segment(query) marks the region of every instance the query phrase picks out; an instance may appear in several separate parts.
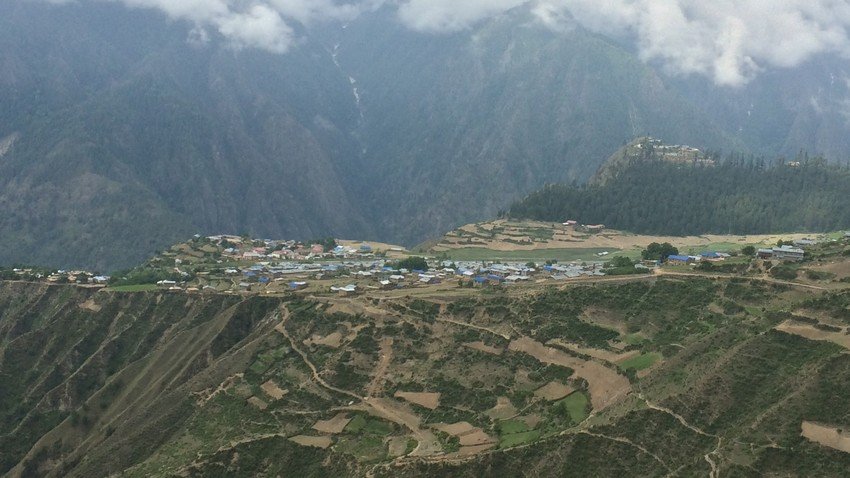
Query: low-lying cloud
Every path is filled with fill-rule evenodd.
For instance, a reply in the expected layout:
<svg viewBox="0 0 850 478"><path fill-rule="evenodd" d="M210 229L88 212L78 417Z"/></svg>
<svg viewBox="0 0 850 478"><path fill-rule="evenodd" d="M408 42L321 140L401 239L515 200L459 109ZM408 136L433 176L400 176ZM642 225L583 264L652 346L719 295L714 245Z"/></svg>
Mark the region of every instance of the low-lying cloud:
<svg viewBox="0 0 850 478"><path fill-rule="evenodd" d="M157 9L174 18L194 23L193 40L208 38L206 28L217 31L236 47L260 48L276 53L286 53L296 41L292 21L305 25L328 20L350 21L363 12L384 5L397 9L398 20L413 30L433 34L460 32L517 7L529 9L542 24L556 30L579 24L590 30L634 42L642 60L661 64L668 73L684 75L699 74L713 79L718 85L744 85L764 69L796 67L817 55L828 54L850 57L850 3L845 0L647 0L79 0L84 1L117 1L131 7Z"/></svg>

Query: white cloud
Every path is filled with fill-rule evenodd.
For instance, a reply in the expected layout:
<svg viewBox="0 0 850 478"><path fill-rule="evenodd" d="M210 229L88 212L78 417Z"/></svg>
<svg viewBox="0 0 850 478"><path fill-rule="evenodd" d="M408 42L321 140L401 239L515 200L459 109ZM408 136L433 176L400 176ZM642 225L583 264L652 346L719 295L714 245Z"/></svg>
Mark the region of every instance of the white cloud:
<svg viewBox="0 0 850 478"><path fill-rule="evenodd" d="M419 31L432 32L452 32L466 29L487 18L499 14L516 7L525 4L529 0L408 0L399 6L398 15L402 22L409 27Z"/></svg>
<svg viewBox="0 0 850 478"><path fill-rule="evenodd" d="M575 20L592 30L634 40L643 60L661 62L669 72L683 74L702 74L710 77L718 84L735 86L745 84L763 69L796 67L816 55L827 54L850 56L850 3L843 0L677 0L539 0L544 3L570 12Z"/></svg>
<svg viewBox="0 0 850 478"><path fill-rule="evenodd" d="M217 31L238 48L259 48L278 53L286 52L296 39L290 23L297 22L306 25L329 20L350 21L364 11L386 5L396 8L399 20L409 28L428 33L455 32L471 28L483 21L518 7L526 7L545 25L555 30L562 30L579 24L593 31L631 41L644 61L659 63L671 74L703 74L721 85L743 85L764 69L795 67L817 55L828 54L850 57L850 2L845 0L448 0L45 0L53 3L107 1L120 2L130 7L156 9L175 19L187 21L194 25L190 38L194 44L206 42L208 29Z"/></svg>
<svg viewBox="0 0 850 478"><path fill-rule="evenodd" d="M718 85L743 85L764 69L796 67L818 54L837 54L850 57L850 2L844 0L514 0L403 0L399 8L399 17L409 27L420 31L437 32L452 32L469 28L481 21L520 6L527 5L543 24L554 29L562 29L578 23L593 31L634 41L642 60L661 63L667 71L674 74L699 74L711 77Z"/></svg>

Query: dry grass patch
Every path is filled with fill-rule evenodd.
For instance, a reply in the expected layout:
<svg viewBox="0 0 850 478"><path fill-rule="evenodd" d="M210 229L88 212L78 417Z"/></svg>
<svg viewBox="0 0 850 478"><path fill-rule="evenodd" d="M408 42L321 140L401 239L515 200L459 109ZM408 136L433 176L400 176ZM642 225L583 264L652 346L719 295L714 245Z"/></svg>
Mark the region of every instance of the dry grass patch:
<svg viewBox="0 0 850 478"><path fill-rule="evenodd" d="M330 434L338 434L342 433L347 425L351 422L351 418L345 413L341 413L328 420L320 420L315 423L312 428L318 432Z"/></svg>
<svg viewBox="0 0 850 478"><path fill-rule="evenodd" d="M850 433L844 430L834 426L830 426L807 421L802 421L802 436L809 440L817 443L843 452L850 453Z"/></svg>
<svg viewBox="0 0 850 478"><path fill-rule="evenodd" d="M433 426L436 429L443 432L453 436L459 436L464 434L473 432L476 428L471 424L467 422L463 421L452 424L437 424Z"/></svg>
<svg viewBox="0 0 850 478"><path fill-rule="evenodd" d="M460 446L477 446L489 444L494 444L498 441L484 432L483 430L477 428L470 432L459 436Z"/></svg>
<svg viewBox="0 0 850 478"><path fill-rule="evenodd" d="M269 380L261 385L261 389L269 396L275 400L279 400L283 398L287 393L288 395L288 390L281 389L273 380Z"/></svg>
<svg viewBox="0 0 850 478"><path fill-rule="evenodd" d="M300 435L289 438L289 440L300 445L305 446L318 448L323 449L327 449L333 444L333 440L329 437L323 436L315 436Z"/></svg>
<svg viewBox="0 0 850 478"><path fill-rule="evenodd" d="M256 396L253 396L247 399L248 403L261 410L265 410L268 408L268 404L264 401Z"/></svg>
<svg viewBox="0 0 850 478"><path fill-rule="evenodd" d="M325 337L318 336L314 336L303 341L304 345L308 346L315 345L326 346L335 349L339 348L341 346L343 338L342 334L338 331L332 333Z"/></svg>
<svg viewBox="0 0 850 478"><path fill-rule="evenodd" d="M776 330L787 333L800 336L810 340L831 342L850 350L850 336L844 328L840 331L830 331L820 329L811 324L796 322L792 320L788 320L777 326Z"/></svg>
<svg viewBox="0 0 850 478"><path fill-rule="evenodd" d="M497 397L497 404L491 409L486 412L487 416L494 420L502 420L511 418L517 415L517 410L507 397Z"/></svg>
<svg viewBox="0 0 850 478"><path fill-rule="evenodd" d="M399 398L431 410L436 409L439 405L441 393L432 392L409 392L397 391L394 395L395 398Z"/></svg>
<svg viewBox="0 0 850 478"><path fill-rule="evenodd" d="M102 310L102 306L99 305L95 303L94 299L90 299L80 304L79 305L80 308L94 312L99 312Z"/></svg>

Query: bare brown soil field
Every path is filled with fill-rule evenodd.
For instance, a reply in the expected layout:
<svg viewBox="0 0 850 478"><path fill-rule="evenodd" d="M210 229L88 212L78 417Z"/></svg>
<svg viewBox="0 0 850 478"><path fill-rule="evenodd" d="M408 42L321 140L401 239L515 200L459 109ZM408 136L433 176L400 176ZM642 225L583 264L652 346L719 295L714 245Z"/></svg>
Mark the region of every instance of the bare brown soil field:
<svg viewBox="0 0 850 478"><path fill-rule="evenodd" d="M821 424L807 421L803 421L801 426L802 428L802 436L809 440L834 449L848 453L850 453L850 433L838 427Z"/></svg>
<svg viewBox="0 0 850 478"><path fill-rule="evenodd" d="M339 434L343 432L345 428L352 419L345 413L341 413L328 420L320 420L315 423L312 428L318 432L330 434Z"/></svg>
<svg viewBox="0 0 850 478"><path fill-rule="evenodd" d="M261 389L269 396L275 400L279 400L283 398L289 391L281 389L274 381L270 380L261 385Z"/></svg>
<svg viewBox="0 0 850 478"><path fill-rule="evenodd" d="M503 349L487 345L481 341L476 342L464 343L462 345L468 348L486 353L493 355L502 355Z"/></svg>
<svg viewBox="0 0 850 478"><path fill-rule="evenodd" d="M80 308L92 311L93 312L99 312L102 310L102 306L99 305L95 303L94 299L88 299L90 300L84 302L79 305Z"/></svg>
<svg viewBox="0 0 850 478"><path fill-rule="evenodd" d="M516 416L517 410L507 397L497 397L497 403L493 408L486 412L489 417L495 420L506 419Z"/></svg>
<svg viewBox="0 0 850 478"><path fill-rule="evenodd" d="M394 258L406 257L407 249L401 246L384 243L367 241L369 242L349 240L338 240L337 243L342 246L356 248L354 249L359 249L362 245L367 244L371 247L373 252L386 252L387 257Z"/></svg>
<svg viewBox="0 0 850 478"><path fill-rule="evenodd" d="M459 436L460 446L477 446L487 444L495 443L496 439L490 436L480 429L476 428L475 430L469 433Z"/></svg>
<svg viewBox="0 0 850 478"><path fill-rule="evenodd" d="M442 452L442 447L433 432L421 428L422 419L405 404L388 398L368 398L359 404L352 406L351 409L365 411L372 415L398 424L410 430L414 439L418 442L416 449L410 454L414 456L428 456Z"/></svg>
<svg viewBox="0 0 850 478"><path fill-rule="evenodd" d="M593 407L597 411L603 410L623 397L631 391L631 387L627 378L621 375L614 370L594 361L586 361L572 356L562 351L544 345L526 336L512 341L509 346L509 350L529 354L540 362L558 365L575 370L575 375L587 381Z"/></svg>
<svg viewBox="0 0 850 478"><path fill-rule="evenodd" d="M811 340L832 342L850 350L850 335L846 334L846 328L839 332L834 332L818 329L813 325L790 320L776 326L776 330L791 334L800 336Z"/></svg>
<svg viewBox="0 0 850 478"><path fill-rule="evenodd" d="M404 455L407 449L408 436L405 436L395 437L391 437L387 440L388 450L388 456L392 458L396 458Z"/></svg>
<svg viewBox="0 0 850 478"><path fill-rule="evenodd" d="M396 397L418 405L431 410L436 409L439 405L441 394L432 392L408 392L398 391L393 395Z"/></svg>
<svg viewBox="0 0 850 478"><path fill-rule="evenodd" d="M335 349L340 347L342 343L343 335L338 331L336 331L325 337L318 336L314 336L303 341L304 345L310 346L313 345L317 345L326 346Z"/></svg>
<svg viewBox="0 0 850 478"><path fill-rule="evenodd" d="M573 388L556 381L552 381L535 391L533 395L548 401L554 401L565 397L574 391Z"/></svg>
<svg viewBox="0 0 850 478"><path fill-rule="evenodd" d="M465 422L459 422L452 424L437 424L433 427L438 430L446 433L453 436L460 436L467 433L470 433L476 429L471 423Z"/></svg>
<svg viewBox="0 0 850 478"><path fill-rule="evenodd" d="M333 440L329 437L323 436L313 436L299 435L290 438L289 440L294 442L300 445L325 449L329 448L333 444Z"/></svg>

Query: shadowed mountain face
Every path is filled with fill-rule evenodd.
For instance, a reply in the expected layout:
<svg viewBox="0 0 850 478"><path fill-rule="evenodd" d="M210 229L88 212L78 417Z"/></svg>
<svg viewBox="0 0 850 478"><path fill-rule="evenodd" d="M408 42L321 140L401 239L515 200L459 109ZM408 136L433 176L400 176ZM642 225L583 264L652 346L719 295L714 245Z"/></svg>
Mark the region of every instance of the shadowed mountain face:
<svg viewBox="0 0 850 478"><path fill-rule="evenodd" d="M248 232L258 236L351 236L412 244L468 221L489 215L544 183L585 179L626 140L646 134L700 147L771 154L807 149L840 157L848 138L841 106L847 92L841 69L826 63L805 71L770 75L743 90L721 90L695 80L669 81L620 46L579 29L559 34L539 26L521 9L456 35L437 36L414 33L401 26L388 9L372 13L347 25L321 24L299 32L302 40L285 56L231 48L216 38L201 46L187 41L190 26L153 13L106 4L62 5L14 1L0 4L0 246L0 263L17 261L108 269L133 264L158 248L195 233ZM794 85L829 83L832 89L814 86L801 90ZM748 99L758 107L742 111Z"/></svg>

